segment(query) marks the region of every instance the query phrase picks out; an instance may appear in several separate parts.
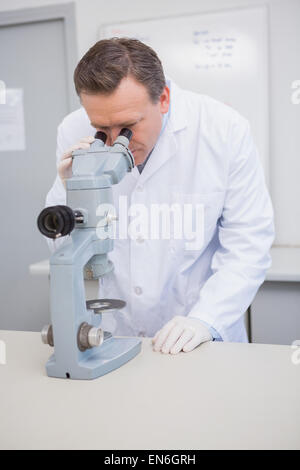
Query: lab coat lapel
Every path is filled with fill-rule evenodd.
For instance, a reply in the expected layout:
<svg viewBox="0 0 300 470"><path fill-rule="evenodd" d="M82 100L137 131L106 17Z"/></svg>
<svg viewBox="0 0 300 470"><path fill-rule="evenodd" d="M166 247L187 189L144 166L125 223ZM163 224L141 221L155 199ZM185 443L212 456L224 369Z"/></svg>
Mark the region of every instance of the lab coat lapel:
<svg viewBox="0 0 300 470"><path fill-rule="evenodd" d="M176 139L173 132L169 132L167 125L163 135L159 139L144 169L139 178L139 184L143 184L156 172L176 153L177 147Z"/></svg>
<svg viewBox="0 0 300 470"><path fill-rule="evenodd" d="M176 133L187 126L187 111L181 95L180 91L175 83L171 82L170 86L171 90L170 108L170 115L168 119L166 127L157 142L142 173L141 174L138 179L139 184L145 182L165 164L176 152L178 144L177 145ZM136 170L138 172L137 167Z"/></svg>

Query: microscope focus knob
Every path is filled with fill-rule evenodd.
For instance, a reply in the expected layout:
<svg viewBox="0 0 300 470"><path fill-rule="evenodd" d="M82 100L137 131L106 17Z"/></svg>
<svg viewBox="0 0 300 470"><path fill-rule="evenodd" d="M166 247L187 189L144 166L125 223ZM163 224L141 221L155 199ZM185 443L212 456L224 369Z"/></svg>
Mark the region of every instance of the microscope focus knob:
<svg viewBox="0 0 300 470"><path fill-rule="evenodd" d="M80 325L78 332L78 346L81 352L91 348L100 346L104 340L104 332L101 328L95 327L85 322Z"/></svg>
<svg viewBox="0 0 300 470"><path fill-rule="evenodd" d="M106 222L107 224L111 224L113 222L118 220L118 216L113 214L108 213L106 217Z"/></svg>
<svg viewBox="0 0 300 470"><path fill-rule="evenodd" d="M53 330L52 325L46 325L42 330L41 332L42 342L52 347L54 347Z"/></svg>
<svg viewBox="0 0 300 470"><path fill-rule="evenodd" d="M102 329L100 328L95 327L91 328L88 334L88 340L90 347L97 347L101 345L103 341L104 337L104 334Z"/></svg>

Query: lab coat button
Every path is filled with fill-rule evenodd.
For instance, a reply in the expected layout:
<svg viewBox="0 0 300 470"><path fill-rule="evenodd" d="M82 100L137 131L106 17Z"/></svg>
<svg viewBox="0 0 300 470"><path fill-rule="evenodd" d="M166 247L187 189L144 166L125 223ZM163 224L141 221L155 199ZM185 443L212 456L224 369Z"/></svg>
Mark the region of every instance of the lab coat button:
<svg viewBox="0 0 300 470"><path fill-rule="evenodd" d="M134 291L136 295L141 295L142 293L143 292L141 287L137 286L134 288Z"/></svg>
<svg viewBox="0 0 300 470"><path fill-rule="evenodd" d="M144 241L144 237L142 235L138 235L136 239L137 242L139 243L143 243Z"/></svg>
<svg viewBox="0 0 300 470"><path fill-rule="evenodd" d="M136 188L138 192L142 192L143 190L143 186L139 185L140 186L136 186L138 187Z"/></svg>

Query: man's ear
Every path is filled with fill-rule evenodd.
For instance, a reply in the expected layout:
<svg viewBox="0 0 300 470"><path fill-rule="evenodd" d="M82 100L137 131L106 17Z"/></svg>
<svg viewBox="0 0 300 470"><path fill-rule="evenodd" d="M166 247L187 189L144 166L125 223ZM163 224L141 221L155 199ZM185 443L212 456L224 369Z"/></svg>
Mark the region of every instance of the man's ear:
<svg viewBox="0 0 300 470"><path fill-rule="evenodd" d="M160 97L160 110L163 114L167 113L169 109L170 99L170 89L166 85Z"/></svg>

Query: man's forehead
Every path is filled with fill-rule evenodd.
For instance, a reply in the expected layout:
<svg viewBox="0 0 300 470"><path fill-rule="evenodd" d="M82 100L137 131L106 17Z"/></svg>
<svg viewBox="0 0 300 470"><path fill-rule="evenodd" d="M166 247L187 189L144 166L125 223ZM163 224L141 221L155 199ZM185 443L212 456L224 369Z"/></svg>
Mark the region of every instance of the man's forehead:
<svg viewBox="0 0 300 470"><path fill-rule="evenodd" d="M109 127L127 124L133 124L141 120L144 114L143 109L132 106L126 106L123 108L122 106L114 107L106 106L102 107L99 102L99 106L93 106L95 107L87 106L86 109L87 113L90 119L92 125L97 124L97 127Z"/></svg>
<svg viewBox="0 0 300 470"><path fill-rule="evenodd" d="M140 120L144 115L150 104L147 95L143 95L142 97L140 93L133 94L131 93L126 94L122 93L114 93L110 95L103 95L99 94L91 95L81 94L81 103L85 109L91 121L92 125L97 124L97 127L108 127L132 123L132 124Z"/></svg>

